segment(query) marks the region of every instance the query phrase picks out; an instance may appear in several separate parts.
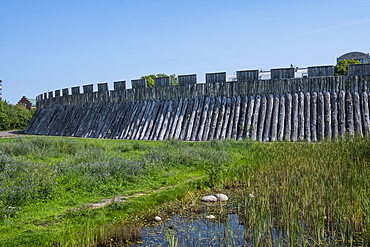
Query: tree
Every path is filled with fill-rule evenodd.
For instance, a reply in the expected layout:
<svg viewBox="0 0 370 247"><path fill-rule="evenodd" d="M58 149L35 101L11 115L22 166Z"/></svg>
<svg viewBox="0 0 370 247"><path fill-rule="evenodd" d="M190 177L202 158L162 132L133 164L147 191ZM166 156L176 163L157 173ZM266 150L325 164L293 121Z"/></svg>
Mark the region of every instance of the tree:
<svg viewBox="0 0 370 247"><path fill-rule="evenodd" d="M178 79L176 75L174 74L173 74L169 76L163 73L158 73L160 74L153 74L145 76L142 76L141 79L145 79L147 83L147 87L153 87L154 85L154 78L158 78L169 77L170 81L170 85L177 85L178 83Z"/></svg>
<svg viewBox="0 0 370 247"><path fill-rule="evenodd" d="M0 101L0 130L2 130L23 129L27 127L28 123L32 117L34 111L33 110L29 111L24 107L20 105L12 105L5 101L1 100Z"/></svg>
<svg viewBox="0 0 370 247"><path fill-rule="evenodd" d="M344 75L348 75L348 65L353 64L360 64L360 61L353 59L346 59L338 62L334 69L334 74L335 76Z"/></svg>

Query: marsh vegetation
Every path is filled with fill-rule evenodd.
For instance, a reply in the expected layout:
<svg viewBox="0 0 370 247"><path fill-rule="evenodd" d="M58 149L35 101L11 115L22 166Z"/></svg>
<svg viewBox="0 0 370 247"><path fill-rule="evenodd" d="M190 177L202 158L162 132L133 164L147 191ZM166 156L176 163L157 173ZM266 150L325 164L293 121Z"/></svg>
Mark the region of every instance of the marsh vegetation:
<svg viewBox="0 0 370 247"><path fill-rule="evenodd" d="M0 246L122 246L143 239L142 225L154 224L154 216L159 215L164 219L173 219L173 214L192 225L191 220L200 226L205 222L211 226L208 235L216 229L220 234L212 238L216 246L222 245L226 236L231 246L249 245L264 246L325 245L329 246L366 245L370 240L370 165L369 138L353 137L318 143L262 143L247 141L182 142L173 140L157 142L36 137L0 140L0 195L1 205ZM226 205L206 206L200 203L200 197L205 193L226 191L232 196ZM165 243L171 246L194 246L192 242L187 242L177 234L176 228L165 228ZM104 198L112 198L112 204L94 210L90 205ZM139 192L147 195L139 197L128 197L122 201L113 200L118 196L129 196ZM215 214L217 218L213 221L204 221L205 214ZM165 227L166 221L156 226Z"/></svg>

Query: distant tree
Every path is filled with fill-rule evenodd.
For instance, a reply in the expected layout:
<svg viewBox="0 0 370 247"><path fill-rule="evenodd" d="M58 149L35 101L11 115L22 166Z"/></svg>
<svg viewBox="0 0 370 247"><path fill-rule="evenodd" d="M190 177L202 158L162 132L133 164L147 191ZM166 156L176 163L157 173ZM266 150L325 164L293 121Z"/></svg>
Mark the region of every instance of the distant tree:
<svg viewBox="0 0 370 247"><path fill-rule="evenodd" d="M334 69L334 74L335 76L344 75L348 75L348 65L353 64L360 64L360 61L352 59L346 59L338 62Z"/></svg>
<svg viewBox="0 0 370 247"><path fill-rule="evenodd" d="M145 79L147 83L147 87L153 87L154 85L154 79L157 78L169 77L171 86L172 85L177 85L178 83L178 79L176 75L175 74L169 75L162 73L158 73L160 74L153 74L145 76L142 76L141 79Z"/></svg>
<svg viewBox="0 0 370 247"><path fill-rule="evenodd" d="M142 75L141 79L145 79L147 84L147 87L153 87L154 85L154 78L156 78L156 75L152 74L151 75L143 76Z"/></svg>
<svg viewBox="0 0 370 247"><path fill-rule="evenodd" d="M170 84L173 85L178 85L178 78L175 74L171 74L173 75L170 75Z"/></svg>
<svg viewBox="0 0 370 247"><path fill-rule="evenodd" d="M27 127L28 123L32 117L34 110L29 111L24 107L20 105L12 105L5 101L1 100L0 101L0 130L2 130L23 129Z"/></svg>

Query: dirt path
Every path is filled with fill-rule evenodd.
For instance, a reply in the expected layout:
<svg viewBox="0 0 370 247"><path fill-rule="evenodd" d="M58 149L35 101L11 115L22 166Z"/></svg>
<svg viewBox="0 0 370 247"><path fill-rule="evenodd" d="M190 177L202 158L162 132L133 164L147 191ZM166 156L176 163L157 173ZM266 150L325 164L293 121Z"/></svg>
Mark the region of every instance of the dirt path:
<svg viewBox="0 0 370 247"><path fill-rule="evenodd" d="M23 134L24 132L24 130L11 130L9 131L0 131L0 138L8 138L23 137L30 136L28 135Z"/></svg>
<svg viewBox="0 0 370 247"><path fill-rule="evenodd" d="M165 186L160 188L156 190L151 190L144 193L137 193L132 195L126 196L118 196L111 198L106 199L102 199L99 203L94 203L84 204L84 206L89 206L94 209L103 207L110 204L114 202L123 202L127 199L132 198L144 196L149 194L164 190L168 188L174 187L176 185L171 185L169 186Z"/></svg>

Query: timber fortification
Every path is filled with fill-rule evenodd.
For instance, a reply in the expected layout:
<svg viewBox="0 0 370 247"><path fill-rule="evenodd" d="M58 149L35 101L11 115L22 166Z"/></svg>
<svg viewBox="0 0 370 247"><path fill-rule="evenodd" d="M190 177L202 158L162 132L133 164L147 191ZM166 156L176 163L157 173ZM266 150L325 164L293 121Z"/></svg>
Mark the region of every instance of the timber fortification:
<svg viewBox="0 0 370 247"><path fill-rule="evenodd" d="M197 141L207 141L215 139L251 139L261 141L319 141L326 138L334 138L347 134L369 135L369 104L370 64L349 65L349 76L334 76L332 66L309 67L307 77L294 78L294 68L271 70L271 80L258 80L258 70L236 71L236 81L226 82L226 73L207 73L205 83L197 83L197 75L186 75L178 76L178 85L170 85L169 78L156 78L154 87L147 87L144 79L131 81L132 88L126 89L126 81L114 82L114 90L108 90L108 83L98 83L98 89L95 93L92 85L85 85L80 93L80 87L73 87L70 94L69 88L37 95L37 109L25 132L29 134L79 137L146 140L156 140L175 139Z"/></svg>

